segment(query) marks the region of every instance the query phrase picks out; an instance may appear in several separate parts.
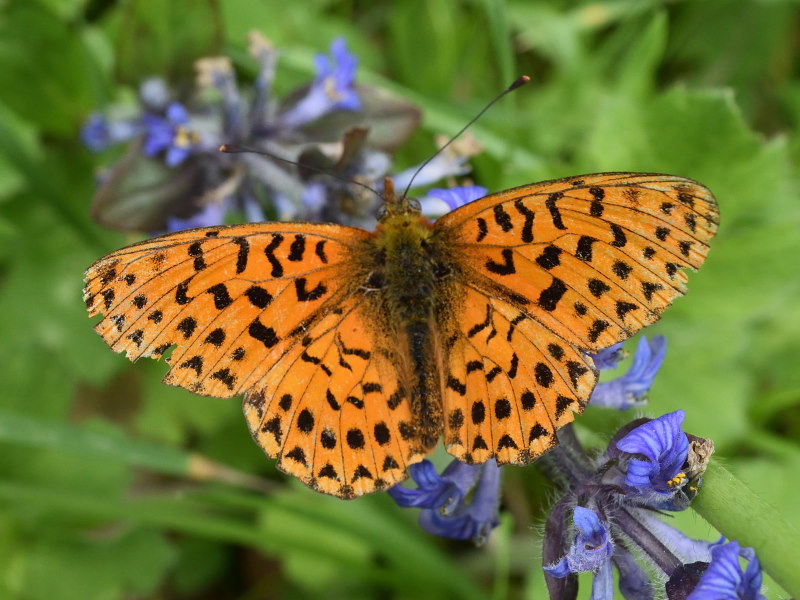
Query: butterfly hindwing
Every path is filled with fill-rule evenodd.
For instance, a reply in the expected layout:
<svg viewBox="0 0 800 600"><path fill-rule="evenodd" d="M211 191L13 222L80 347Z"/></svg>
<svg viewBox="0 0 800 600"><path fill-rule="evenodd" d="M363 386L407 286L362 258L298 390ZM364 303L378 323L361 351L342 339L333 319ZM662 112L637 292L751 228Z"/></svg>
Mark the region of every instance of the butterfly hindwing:
<svg viewBox="0 0 800 600"><path fill-rule="evenodd" d="M555 444L555 432L573 419L573 412L581 413L596 382L596 373L591 362L587 357L522 311L502 299L489 296L482 290L465 285L463 319L458 320L448 354L447 369L447 385L444 396L445 422L444 440L447 451L463 462L480 463L494 456L499 463L526 464Z"/></svg>
<svg viewBox="0 0 800 600"><path fill-rule="evenodd" d="M353 497L385 488L404 479L406 465L422 459L414 444L410 403L385 342L365 317L356 298L352 296L309 327L304 334L302 344L294 348L275 364L265 378L246 395L244 405L246 418L252 434L268 455L279 458L278 466L316 490L342 497Z"/></svg>

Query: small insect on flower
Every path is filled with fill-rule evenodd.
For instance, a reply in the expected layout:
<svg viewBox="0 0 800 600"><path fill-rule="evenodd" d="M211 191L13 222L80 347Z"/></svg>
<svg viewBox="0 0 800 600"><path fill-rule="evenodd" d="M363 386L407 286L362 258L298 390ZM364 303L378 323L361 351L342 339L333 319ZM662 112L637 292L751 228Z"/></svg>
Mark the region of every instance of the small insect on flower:
<svg viewBox="0 0 800 600"><path fill-rule="evenodd" d="M376 231L319 223L265 223L194 229L141 242L109 254L91 266L85 276L85 301L91 315L104 315L95 328L108 344L131 359L162 356L172 347L165 383L206 395L229 397L244 394L244 414L254 439L286 471L318 491L348 498L388 488L406 478L406 467L421 461L443 437L446 451L464 463L526 464L557 444L555 433L585 407L598 379L590 353L611 346L656 320L673 299L685 293L686 268L697 269L704 261L718 224L717 204L708 189L690 179L662 174L600 173L530 184L475 199L431 223L421 215L417 201L395 193L388 179L383 190L384 211Z"/></svg>

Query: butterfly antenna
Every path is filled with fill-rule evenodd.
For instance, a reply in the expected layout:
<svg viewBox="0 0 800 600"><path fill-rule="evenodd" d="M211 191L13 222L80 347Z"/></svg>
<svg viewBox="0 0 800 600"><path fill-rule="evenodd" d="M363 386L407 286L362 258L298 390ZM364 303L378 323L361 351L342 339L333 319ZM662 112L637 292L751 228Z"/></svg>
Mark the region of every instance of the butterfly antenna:
<svg viewBox="0 0 800 600"><path fill-rule="evenodd" d="M267 151L241 146L230 144L224 144L218 147L218 151L231 154L242 153L252 153L266 156L279 161L329 176L345 183L352 184L365 188L374 194L382 201L384 197L377 191L368 185L353 179L342 176L330 171L307 164L280 157Z"/></svg>
<svg viewBox="0 0 800 600"><path fill-rule="evenodd" d="M518 78L507 88L492 100L459 131L453 136L421 165L414 174L406 187L402 197L406 197L415 179L424 168L435 158L440 154L460 136L487 111L497 102L509 93L515 90L530 81L530 76L524 75Z"/></svg>

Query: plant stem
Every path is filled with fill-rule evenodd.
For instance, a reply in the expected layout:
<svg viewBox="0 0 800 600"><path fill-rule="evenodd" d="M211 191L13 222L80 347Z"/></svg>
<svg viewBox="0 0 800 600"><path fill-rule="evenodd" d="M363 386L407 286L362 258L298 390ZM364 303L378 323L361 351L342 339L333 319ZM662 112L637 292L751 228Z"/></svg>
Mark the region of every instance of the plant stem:
<svg viewBox="0 0 800 600"><path fill-rule="evenodd" d="M797 545L800 535L796 527L784 519L780 513L715 460L711 460L704 475L702 487L692 503L693 509L729 539L738 541L742 546L753 547L764 570L791 595L800 598L800 571L797 567Z"/></svg>

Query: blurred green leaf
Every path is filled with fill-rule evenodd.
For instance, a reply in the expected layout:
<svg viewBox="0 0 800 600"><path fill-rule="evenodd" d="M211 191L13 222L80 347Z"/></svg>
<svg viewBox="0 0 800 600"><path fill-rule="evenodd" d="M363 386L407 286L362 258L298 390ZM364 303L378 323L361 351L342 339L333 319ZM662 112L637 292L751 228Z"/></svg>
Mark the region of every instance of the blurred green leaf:
<svg viewBox="0 0 800 600"><path fill-rule="evenodd" d="M117 60L117 75L120 80L136 87L145 78L157 75L174 85L181 92L187 93L194 78L193 64L198 58L218 55L222 47L222 35L218 3L208 0L175 0L171 2L151 2L144 0L131 0L120 5L118 9L112 12L106 23L106 29L110 38L115 40L115 53Z"/></svg>
<svg viewBox="0 0 800 600"><path fill-rule="evenodd" d="M94 536L70 538L56 532L39 539L28 540L24 552L16 556L13 567L16 582L7 582L6 597L48 600L54 598L69 600L106 600L148 596L155 592L176 557L172 546L158 532L137 530L129 532L99 532Z"/></svg>
<svg viewBox="0 0 800 600"><path fill-rule="evenodd" d="M16 113L35 124L47 133L64 137L74 134L74 128L92 108L92 80L96 73L96 68L81 40L73 28L37 2L12 2L0 14L0 89L4 89L3 102Z"/></svg>

